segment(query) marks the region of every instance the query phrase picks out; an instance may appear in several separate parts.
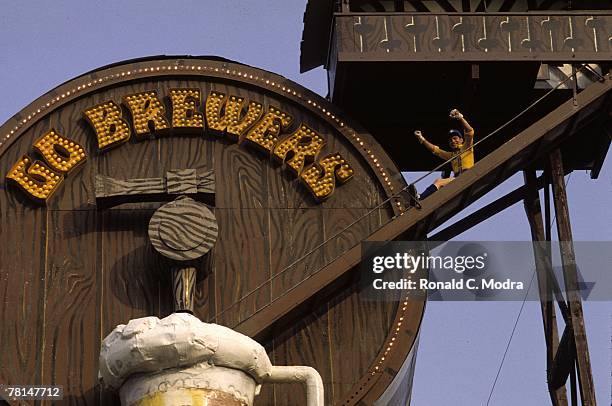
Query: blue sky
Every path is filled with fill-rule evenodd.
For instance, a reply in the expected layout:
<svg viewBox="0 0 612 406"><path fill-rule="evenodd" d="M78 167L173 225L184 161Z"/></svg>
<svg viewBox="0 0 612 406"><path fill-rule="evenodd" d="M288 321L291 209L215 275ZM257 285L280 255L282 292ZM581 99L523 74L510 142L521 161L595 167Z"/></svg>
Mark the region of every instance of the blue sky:
<svg viewBox="0 0 612 406"><path fill-rule="evenodd" d="M321 69L299 75L299 49L305 0L243 0L157 1L151 0L31 1L3 2L0 18L0 123L4 121L33 100L62 82L88 71L110 63L143 56L165 54L217 55L275 72L295 81L324 96L327 87L325 72ZM511 331L521 306L520 302L433 302L428 305L422 328L412 405L485 405ZM550 405L546 387L544 338L538 302L526 302L491 400L490 405ZM592 181L586 172L574 172L568 182L569 203L575 240L612 240L612 158L608 157L598 181ZM584 306L597 395L601 405L610 402L611 371L612 302L587 302ZM528 240L530 236L522 205L517 205L460 236L464 240ZM523 179L520 175L512 178L467 211L473 210L520 185ZM407 178L416 178L417 174L407 174Z"/></svg>

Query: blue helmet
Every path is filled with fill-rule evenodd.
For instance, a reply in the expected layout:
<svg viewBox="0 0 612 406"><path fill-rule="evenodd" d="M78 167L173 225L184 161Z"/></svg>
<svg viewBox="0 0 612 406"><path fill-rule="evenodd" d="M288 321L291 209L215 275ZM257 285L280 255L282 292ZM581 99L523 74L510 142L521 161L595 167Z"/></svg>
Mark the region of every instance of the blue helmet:
<svg viewBox="0 0 612 406"><path fill-rule="evenodd" d="M451 129L449 132L449 138L454 137L452 136L457 136L463 139L463 133L456 129Z"/></svg>

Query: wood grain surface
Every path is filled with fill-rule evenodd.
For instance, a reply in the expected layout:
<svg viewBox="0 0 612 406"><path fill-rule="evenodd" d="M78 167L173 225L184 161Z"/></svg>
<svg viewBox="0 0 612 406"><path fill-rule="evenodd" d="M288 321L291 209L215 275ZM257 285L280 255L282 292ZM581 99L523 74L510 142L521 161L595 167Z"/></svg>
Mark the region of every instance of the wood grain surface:
<svg viewBox="0 0 612 406"><path fill-rule="evenodd" d="M41 378L40 358L44 348L43 327L45 323L45 305L44 301L45 267L46 254L45 250L46 210L26 208L10 209L4 191L0 195L0 230L3 242L0 246L0 326L0 383L16 382L40 382Z"/></svg>
<svg viewBox="0 0 612 406"><path fill-rule="evenodd" d="M391 217L385 209L373 209L386 198L372 168L346 139L329 123L283 96L232 82L180 78L126 82L77 99L41 118L0 156L0 326L0 383L63 385L67 405L117 405L117 395L98 387L97 374L100 341L117 325L148 314L163 317L171 313L170 265L153 250L146 233L152 213L164 202L130 203L103 210L96 207L94 181L96 174L121 179L163 177L168 170L189 169L214 172L216 187L213 210L219 225L219 238L213 250L197 263L196 314L200 319L233 327L358 242ZM355 170L354 179L337 189L331 199L317 204L297 178L270 157L254 149L202 131L169 133L155 138L131 141L101 154L93 132L82 116L83 109L111 99L119 103L125 94L157 89L169 111L169 89L199 87L204 98L212 89L280 108L294 116L294 127L303 122L327 138L326 153L338 151L347 158ZM308 315L263 344L276 365L311 365L323 376L327 405L342 398L361 377L380 349L394 315L394 304L365 302L359 297L358 280L334 294L329 302L320 303ZM85 146L89 155L86 164L68 177L46 206L33 204L18 190L6 185L4 175L23 153L34 154L31 145L39 135L52 128ZM304 403L303 389L290 385L269 385L256 400L256 405L292 405ZM367 214L363 220L345 230L355 220Z"/></svg>
<svg viewBox="0 0 612 406"><path fill-rule="evenodd" d="M96 386L97 376L97 364L101 340L100 336L102 281L101 262L97 229L99 213L91 210L59 211L49 211L47 234L52 237L46 240L47 256L45 275L45 300L44 346L41 358L42 376L41 383L53 385L62 385L66 394L73 404L94 404L99 397Z"/></svg>

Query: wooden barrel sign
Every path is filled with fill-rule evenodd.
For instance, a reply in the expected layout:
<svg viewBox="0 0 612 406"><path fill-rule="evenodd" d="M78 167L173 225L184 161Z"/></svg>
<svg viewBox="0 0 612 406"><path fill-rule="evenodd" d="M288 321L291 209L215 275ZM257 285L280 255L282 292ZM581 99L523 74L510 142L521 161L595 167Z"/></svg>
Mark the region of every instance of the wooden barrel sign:
<svg viewBox="0 0 612 406"><path fill-rule="evenodd" d="M402 211L401 202L388 199L405 185L400 172L373 138L324 99L279 75L218 58L166 58L132 60L100 69L71 80L39 98L0 127L0 271L0 385L62 385L65 405L118 405L117 395L99 386L97 372L101 341L117 325L145 316L165 317L173 312L170 264L151 243L149 225L156 210L184 195L190 205L205 206L201 223L187 219L185 230L215 225L185 249L185 259L193 249L197 270L194 313L200 320L237 328L246 320L302 286L303 282ZM274 365L305 365L315 367L324 381L326 405L373 404L390 386L414 345L423 311L424 303L363 300L356 276L329 290L298 316L273 325L260 339ZM256 398L256 405L305 405L304 391L290 385L269 385ZM159 238L175 251L172 223L154 222ZM201 241L208 241L205 249L196 248Z"/></svg>

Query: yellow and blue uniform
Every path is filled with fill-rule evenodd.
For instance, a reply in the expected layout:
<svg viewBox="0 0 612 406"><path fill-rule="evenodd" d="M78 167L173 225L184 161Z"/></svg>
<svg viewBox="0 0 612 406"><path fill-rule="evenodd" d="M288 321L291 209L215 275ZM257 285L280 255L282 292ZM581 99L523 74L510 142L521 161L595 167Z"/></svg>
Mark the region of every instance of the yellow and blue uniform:
<svg viewBox="0 0 612 406"><path fill-rule="evenodd" d="M474 152L473 148L474 130L473 129L464 132L464 141L457 151L452 152L444 150L435 145L430 149L433 154L446 161L452 158L451 165L455 177L459 176L462 172L471 168L474 166Z"/></svg>

